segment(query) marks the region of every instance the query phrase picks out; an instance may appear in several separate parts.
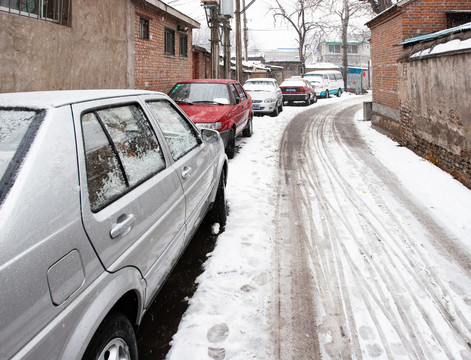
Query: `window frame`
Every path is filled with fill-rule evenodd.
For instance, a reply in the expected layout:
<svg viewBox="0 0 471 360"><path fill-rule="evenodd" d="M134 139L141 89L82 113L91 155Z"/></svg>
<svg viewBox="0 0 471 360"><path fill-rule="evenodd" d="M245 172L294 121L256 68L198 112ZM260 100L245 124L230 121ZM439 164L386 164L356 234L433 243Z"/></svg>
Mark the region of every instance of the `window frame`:
<svg viewBox="0 0 471 360"><path fill-rule="evenodd" d="M176 33L175 30L171 29L172 28L165 27L164 32L164 53L166 56L170 56L174 57L175 55L175 37Z"/></svg>
<svg viewBox="0 0 471 360"><path fill-rule="evenodd" d="M179 56L183 58L188 58L188 35L180 32L179 35Z"/></svg>
<svg viewBox="0 0 471 360"><path fill-rule="evenodd" d="M37 0L37 10L29 11L29 9L25 10L17 9L13 7L10 0L2 0L7 3L5 4L0 3L0 11L12 14L31 18L66 26L71 26L71 0ZM48 16L52 14L52 17Z"/></svg>
<svg viewBox="0 0 471 360"><path fill-rule="evenodd" d="M140 20L139 37L141 40L150 40L150 20L147 18L140 16Z"/></svg>
<svg viewBox="0 0 471 360"><path fill-rule="evenodd" d="M146 110L145 110L140 102L131 100L131 101L113 103L102 106L88 108L83 110L80 114L80 120L79 125L81 129L81 133L83 148L83 152L85 168L85 180L87 184L87 198L89 203L90 209L92 213L98 213L112 204L116 201L135 189L145 182L151 179L169 167L165 154L164 146L162 146L162 142ZM155 139L162 156L164 164L161 168L148 174L135 183L131 184L125 167L119 151L117 151L115 142L101 119L97 114L99 112L104 110L122 107L126 107L127 106L135 106L139 109L148 125ZM108 141L108 145L113 148L113 153L118 163L119 170L125 181L125 189L118 194L105 201L96 207L92 207L92 203L90 201L90 190L88 180L89 173L88 172L87 149L83 124L83 117L88 114L94 114L102 130Z"/></svg>

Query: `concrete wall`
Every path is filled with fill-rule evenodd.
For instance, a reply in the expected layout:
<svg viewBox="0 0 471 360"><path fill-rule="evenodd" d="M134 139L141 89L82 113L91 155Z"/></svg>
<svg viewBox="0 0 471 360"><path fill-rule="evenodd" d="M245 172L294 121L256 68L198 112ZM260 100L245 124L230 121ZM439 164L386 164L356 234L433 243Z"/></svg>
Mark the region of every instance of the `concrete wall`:
<svg viewBox="0 0 471 360"><path fill-rule="evenodd" d="M458 54L451 54L400 63L399 68L400 119L403 142L412 149L452 174L471 189L471 91L471 52Z"/></svg>
<svg viewBox="0 0 471 360"><path fill-rule="evenodd" d="M71 26L69 27L11 14L0 11L0 92L70 89L105 88L133 88L132 74L133 60L129 51L133 46L127 34L131 34L134 11L130 0L72 0Z"/></svg>

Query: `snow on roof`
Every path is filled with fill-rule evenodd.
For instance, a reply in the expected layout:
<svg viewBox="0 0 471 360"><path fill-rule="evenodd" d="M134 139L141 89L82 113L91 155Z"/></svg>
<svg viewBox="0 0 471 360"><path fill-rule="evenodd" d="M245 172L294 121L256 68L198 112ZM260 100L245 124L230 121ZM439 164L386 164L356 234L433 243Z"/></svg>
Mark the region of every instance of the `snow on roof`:
<svg viewBox="0 0 471 360"><path fill-rule="evenodd" d="M471 37L470 39L464 40L455 39L445 43L436 45L420 51L415 53L409 57L411 59L416 59L423 58L429 56L447 53L451 52L471 49Z"/></svg>
<svg viewBox="0 0 471 360"><path fill-rule="evenodd" d="M143 90L64 90L60 91L25 92L13 93L6 93L0 94L0 106L17 107L21 106L35 108L57 107L74 103L114 97L118 97L135 95L156 94L162 94L160 93Z"/></svg>

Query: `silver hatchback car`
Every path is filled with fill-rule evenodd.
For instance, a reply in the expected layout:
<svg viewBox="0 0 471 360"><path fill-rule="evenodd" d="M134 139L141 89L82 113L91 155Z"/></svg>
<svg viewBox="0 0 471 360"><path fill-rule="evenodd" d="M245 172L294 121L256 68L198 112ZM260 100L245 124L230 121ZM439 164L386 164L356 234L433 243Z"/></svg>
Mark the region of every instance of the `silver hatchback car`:
<svg viewBox="0 0 471 360"><path fill-rule="evenodd" d="M0 359L137 359L135 331L150 304L204 218L224 226L226 219L225 186L227 175L227 158L218 132L205 129L200 132L189 119L166 94L134 90L96 90L31 93L0 94L0 285L1 293L0 316Z"/></svg>

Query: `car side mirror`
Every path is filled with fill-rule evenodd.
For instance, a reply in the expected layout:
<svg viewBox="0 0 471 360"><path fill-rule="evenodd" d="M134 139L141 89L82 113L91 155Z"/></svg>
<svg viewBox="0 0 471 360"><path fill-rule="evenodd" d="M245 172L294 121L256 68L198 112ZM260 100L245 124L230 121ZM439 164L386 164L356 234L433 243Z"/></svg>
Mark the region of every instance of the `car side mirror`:
<svg viewBox="0 0 471 360"><path fill-rule="evenodd" d="M219 142L220 136L220 135L217 131L205 128L204 128L200 130L200 131L203 142L211 144L215 144Z"/></svg>

